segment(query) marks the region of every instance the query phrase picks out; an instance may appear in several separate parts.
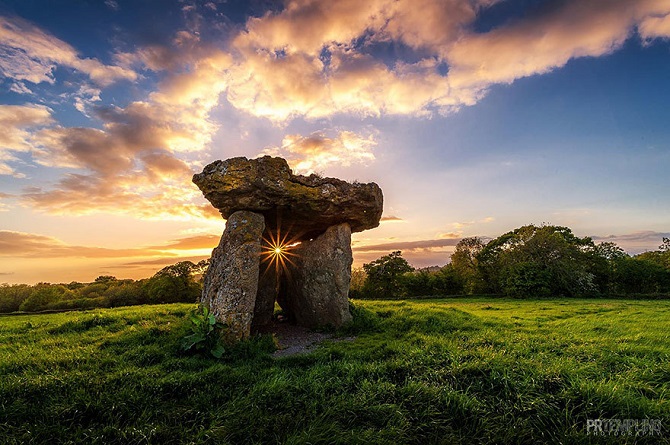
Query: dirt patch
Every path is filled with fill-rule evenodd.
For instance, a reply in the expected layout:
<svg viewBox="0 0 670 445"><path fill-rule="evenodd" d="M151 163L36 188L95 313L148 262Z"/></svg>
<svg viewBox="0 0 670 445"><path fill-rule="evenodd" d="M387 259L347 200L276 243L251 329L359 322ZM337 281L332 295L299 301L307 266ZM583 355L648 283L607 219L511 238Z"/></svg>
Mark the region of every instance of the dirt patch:
<svg viewBox="0 0 670 445"><path fill-rule="evenodd" d="M339 341L354 341L353 337L339 338L330 333L313 331L307 328L284 322L273 321L271 324L258 331L261 333L269 333L274 334L277 340L279 349L273 353L273 357L284 357L299 354L309 353L317 348L324 340Z"/></svg>

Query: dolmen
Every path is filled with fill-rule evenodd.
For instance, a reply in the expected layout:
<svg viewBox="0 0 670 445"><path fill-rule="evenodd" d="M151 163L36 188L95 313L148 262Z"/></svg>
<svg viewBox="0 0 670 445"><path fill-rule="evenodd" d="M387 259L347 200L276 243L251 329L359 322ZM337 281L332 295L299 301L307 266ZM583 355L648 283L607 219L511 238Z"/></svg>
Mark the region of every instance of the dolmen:
<svg viewBox="0 0 670 445"><path fill-rule="evenodd" d="M201 174L194 174L193 181L227 222L218 247L213 250L209 270L205 275L201 301L226 327L226 340L233 341L244 339L272 322L276 301L290 322L309 328L328 326L338 327L351 320L348 301L352 259L351 233L378 227L383 208L383 194L376 183L351 183L335 178L324 178L313 174L309 176L294 175L284 158L266 156L255 159L240 157L216 161L206 166Z"/></svg>

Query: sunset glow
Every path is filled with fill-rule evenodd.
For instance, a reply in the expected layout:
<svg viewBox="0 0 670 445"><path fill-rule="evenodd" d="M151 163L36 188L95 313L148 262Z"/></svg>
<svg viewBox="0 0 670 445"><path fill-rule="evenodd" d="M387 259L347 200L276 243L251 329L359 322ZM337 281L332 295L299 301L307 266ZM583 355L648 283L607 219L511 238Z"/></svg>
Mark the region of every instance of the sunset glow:
<svg viewBox="0 0 670 445"><path fill-rule="evenodd" d="M615 242L632 254L656 248L670 233L670 125L670 81L670 2L655 0L542 0L534 2L413 0L240 2L181 0L32 2L9 0L0 5L0 283L91 281L101 274L140 279L176 261L206 259L216 245L226 223L191 182L191 176L216 159L269 155L285 157L296 173L337 177L348 181L377 182L384 192L384 215L380 228L352 235L355 267L398 249L415 266L445 265L458 240L467 236L495 237L520 225L545 222L572 227L576 235ZM291 242L273 233L263 254L277 271L291 263Z"/></svg>
<svg viewBox="0 0 670 445"><path fill-rule="evenodd" d="M291 250L301 243L290 237L288 233L282 234L279 228L274 234L270 229L267 233L268 235L263 241L262 261L266 264L263 273L266 273L272 270L278 275L283 273L290 274L289 266L295 266L293 259L297 256Z"/></svg>

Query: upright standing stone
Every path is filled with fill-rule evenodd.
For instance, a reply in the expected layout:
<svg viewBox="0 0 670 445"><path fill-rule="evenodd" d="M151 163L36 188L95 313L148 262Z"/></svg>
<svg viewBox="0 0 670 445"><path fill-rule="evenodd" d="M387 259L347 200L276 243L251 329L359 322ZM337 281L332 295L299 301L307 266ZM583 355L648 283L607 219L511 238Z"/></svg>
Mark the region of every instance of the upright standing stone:
<svg viewBox="0 0 670 445"><path fill-rule="evenodd" d="M254 316L252 322L252 330L255 330L270 323L273 318L275 301L278 293L278 285L279 287L278 277L273 267L268 267L267 261L261 262L257 296L254 311Z"/></svg>
<svg viewBox="0 0 670 445"><path fill-rule="evenodd" d="M263 216L249 211L239 211L230 215L218 247L214 249L209 269L205 275L201 303L211 311L219 321L227 325L228 341L249 338L258 287L262 237L265 226Z"/></svg>
<svg viewBox="0 0 670 445"><path fill-rule="evenodd" d="M351 227L346 223L329 227L322 235L313 240L302 242L294 251L298 266L295 270L293 278L289 283L291 298L287 300L290 314L300 326L314 327L329 325L338 327L352 319L349 309L348 294L351 276L352 253L351 248Z"/></svg>

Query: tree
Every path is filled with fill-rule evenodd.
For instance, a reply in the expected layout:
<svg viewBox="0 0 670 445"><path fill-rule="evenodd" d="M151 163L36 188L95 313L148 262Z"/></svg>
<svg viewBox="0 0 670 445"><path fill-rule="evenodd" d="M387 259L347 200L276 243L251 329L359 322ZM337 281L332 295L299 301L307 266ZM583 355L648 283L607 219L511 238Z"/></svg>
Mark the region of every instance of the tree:
<svg viewBox="0 0 670 445"><path fill-rule="evenodd" d="M437 270L424 269L406 273L402 275L402 282L408 296L450 295L463 294L463 281L451 264L449 264Z"/></svg>
<svg viewBox="0 0 670 445"><path fill-rule="evenodd" d="M192 302L196 301L200 293L200 286L193 278L194 273L198 270L196 265L190 261L183 261L165 267L156 273L146 284L147 293L150 301L158 303L187 302Z"/></svg>
<svg viewBox="0 0 670 445"><path fill-rule="evenodd" d="M431 275L431 283L435 294L440 295L454 295L466 293L465 287L466 283L453 266L452 264L448 264Z"/></svg>
<svg viewBox="0 0 670 445"><path fill-rule="evenodd" d="M402 287L406 292L408 296L426 296L434 294L434 290L432 277L433 273L425 269L423 270L419 270L407 272L401 276Z"/></svg>
<svg viewBox="0 0 670 445"><path fill-rule="evenodd" d="M648 255L642 254L632 258L627 258L618 264L614 277L615 285L615 291L619 293L630 294L643 294L665 292L670 292L670 271L657 262L648 259Z"/></svg>
<svg viewBox="0 0 670 445"><path fill-rule="evenodd" d="M539 226L527 225L502 235L488 243L477 255L478 265L483 277L495 292L519 296L533 296L539 292L540 295L584 296L599 292L595 273L601 260L595 253L595 245L589 237L579 238L568 227L545 225Z"/></svg>
<svg viewBox="0 0 670 445"><path fill-rule="evenodd" d="M209 268L211 259L207 258L202 260L195 264L191 272L195 281L202 283L205 275Z"/></svg>
<svg viewBox="0 0 670 445"><path fill-rule="evenodd" d="M670 270L670 238L663 237L663 243L659 247L660 254L661 258L661 262L664 267Z"/></svg>
<svg viewBox="0 0 670 445"><path fill-rule="evenodd" d="M25 284L14 285L2 284L0 287L0 313L4 313L18 311L22 303L29 298L33 290L32 287Z"/></svg>
<svg viewBox="0 0 670 445"><path fill-rule="evenodd" d="M365 272L363 268L352 268L349 292L349 298L361 298L365 282L367 277Z"/></svg>
<svg viewBox="0 0 670 445"><path fill-rule="evenodd" d="M395 251L390 254L384 256L370 263L364 264L363 268L367 275L367 278L364 286L363 293L367 298L401 298L404 294L404 289L402 283L402 275L413 270L412 266L403 258L401 251Z"/></svg>
<svg viewBox="0 0 670 445"><path fill-rule="evenodd" d="M531 296L536 297L547 297L551 295L552 291L552 276L550 270L534 262L525 261L512 264L506 271L503 276L504 281L502 284L505 293L512 296L521 297Z"/></svg>
<svg viewBox="0 0 670 445"><path fill-rule="evenodd" d="M478 256L485 246L481 238L477 237L467 237L460 240L456 246L454 253L451 256L451 264L455 272L463 284L463 291L468 294L482 293L487 291L487 286L483 279L480 269Z"/></svg>
<svg viewBox="0 0 670 445"><path fill-rule="evenodd" d="M62 285L38 284L33 289L29 297L21 303L19 310L29 312L39 311L48 309L56 303L64 299L64 296L71 294L71 292Z"/></svg>
<svg viewBox="0 0 670 445"><path fill-rule="evenodd" d="M614 243L610 242L601 242L593 248L594 255L601 260L596 262L594 268L598 283L601 289L608 294L617 293L621 292L617 280L621 269L625 267L627 261L630 257L624 250Z"/></svg>

